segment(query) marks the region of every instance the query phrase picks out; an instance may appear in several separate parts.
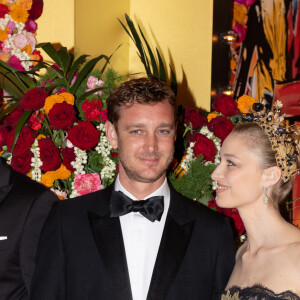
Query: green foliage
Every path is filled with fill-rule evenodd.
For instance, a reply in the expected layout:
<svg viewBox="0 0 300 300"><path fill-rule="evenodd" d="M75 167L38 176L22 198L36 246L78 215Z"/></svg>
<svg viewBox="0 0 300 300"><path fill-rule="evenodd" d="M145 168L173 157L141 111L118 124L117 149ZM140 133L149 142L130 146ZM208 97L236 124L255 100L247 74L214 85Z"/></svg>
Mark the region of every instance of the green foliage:
<svg viewBox="0 0 300 300"><path fill-rule="evenodd" d="M173 172L169 174L169 179L176 191L185 196L191 199L196 200L206 205L207 207L208 202L212 199L211 186L211 179L210 177L215 168L215 164L203 164L203 156L196 158L191 164L191 166L188 172L178 179Z"/></svg>
<svg viewBox="0 0 300 300"><path fill-rule="evenodd" d="M68 51L66 47L62 47L57 51L51 43L39 43L36 47L44 50L54 62L54 64L40 61L36 66L29 71L18 71L4 62L0 61L0 87L10 95L5 104L1 102L0 111L0 120L10 113L20 105L20 98L28 91L41 85L41 82L46 82L46 87L49 93L54 89L64 88L75 96L75 107L80 108L79 104L97 91L107 88L106 87L94 89L85 93L87 79L91 75L97 63L103 60L104 64L101 70L94 73L103 75L109 62L109 60L113 54L109 57L105 55L101 55L92 59L87 60L88 55L82 55L75 59ZM17 126L14 140L13 149L22 128L32 113L25 111L22 116ZM113 80L111 75L113 71L109 71L110 81L107 85L110 93L113 88L114 83L118 81L118 76ZM41 76L37 71L45 68L45 74ZM56 136L54 141L58 144L58 136ZM71 84L73 78L75 83ZM73 76L77 73L77 77Z"/></svg>

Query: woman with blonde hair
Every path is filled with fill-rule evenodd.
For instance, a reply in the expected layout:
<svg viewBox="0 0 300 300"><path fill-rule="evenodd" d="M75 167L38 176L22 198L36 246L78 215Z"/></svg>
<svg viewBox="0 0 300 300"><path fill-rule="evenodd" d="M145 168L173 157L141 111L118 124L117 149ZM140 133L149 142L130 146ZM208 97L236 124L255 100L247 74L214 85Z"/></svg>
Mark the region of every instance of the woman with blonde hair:
<svg viewBox="0 0 300 300"><path fill-rule="evenodd" d="M240 123L225 140L220 153L221 157L221 162L212 175L212 179L217 183L217 203L220 207L229 208L237 208L246 228L247 239L237 252L235 266L226 288L220 297L221 300L238 299L242 300L247 299L259 300L276 299L300 299L300 230L288 222L281 216L278 206L291 190L294 178L297 173L299 155L297 150L299 136L296 131L289 127L284 125L284 120L280 110L282 106L278 100L275 104L273 112L266 113L262 104L255 104L256 113L250 115L250 123Z"/></svg>

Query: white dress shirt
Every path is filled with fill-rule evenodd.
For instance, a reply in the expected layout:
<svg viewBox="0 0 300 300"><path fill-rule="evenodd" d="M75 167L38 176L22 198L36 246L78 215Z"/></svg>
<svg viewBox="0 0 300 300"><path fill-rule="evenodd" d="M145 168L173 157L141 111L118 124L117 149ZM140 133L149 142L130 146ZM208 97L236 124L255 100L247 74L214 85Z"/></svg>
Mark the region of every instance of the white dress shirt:
<svg viewBox="0 0 300 300"><path fill-rule="evenodd" d="M144 198L145 199L154 196L164 196L164 211L161 220L152 222L143 216L138 212L132 212L120 217L120 221L122 230L130 281L133 300L146 300L155 263L161 239L170 202L170 190L166 179L162 185L154 192ZM139 200L128 192L121 184L118 176L114 187L116 191L121 191L133 200Z"/></svg>

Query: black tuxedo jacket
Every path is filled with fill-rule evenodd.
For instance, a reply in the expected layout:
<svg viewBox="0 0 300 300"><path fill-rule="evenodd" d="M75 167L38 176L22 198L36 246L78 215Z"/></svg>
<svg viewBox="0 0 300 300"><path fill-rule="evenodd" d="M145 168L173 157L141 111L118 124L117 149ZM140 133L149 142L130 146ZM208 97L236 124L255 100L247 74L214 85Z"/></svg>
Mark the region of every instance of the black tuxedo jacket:
<svg viewBox="0 0 300 300"><path fill-rule="evenodd" d="M26 176L14 171L0 158L0 258L0 300L20 300L29 299L28 294L32 275L34 267L34 258L40 233L53 202L58 199L54 194L41 185L33 181Z"/></svg>
<svg viewBox="0 0 300 300"><path fill-rule="evenodd" d="M113 218L109 216L109 208L112 185L107 189L55 204L44 227L39 244L35 273L33 278L32 293L32 300L130 300L132 297L122 233L119 218ZM148 294L147 300L194 300L205 300L213 298L213 292L224 288L230 276L234 263L235 247L230 226L227 219L206 207L181 196L170 187L171 191L170 205L161 242L156 261Z"/></svg>

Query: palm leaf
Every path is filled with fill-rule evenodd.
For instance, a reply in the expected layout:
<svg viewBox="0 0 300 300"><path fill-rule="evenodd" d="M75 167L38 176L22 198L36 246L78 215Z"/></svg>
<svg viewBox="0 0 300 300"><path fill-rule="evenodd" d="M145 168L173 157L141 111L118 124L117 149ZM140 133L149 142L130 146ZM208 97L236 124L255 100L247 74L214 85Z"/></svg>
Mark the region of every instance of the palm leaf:
<svg viewBox="0 0 300 300"><path fill-rule="evenodd" d="M68 76L68 80L67 78L69 85L71 82L71 81L75 74L83 63L85 62L87 57L89 56L87 55L81 55L80 57L75 60L70 69L69 75Z"/></svg>
<svg viewBox="0 0 300 300"><path fill-rule="evenodd" d="M139 25L138 25L140 32L145 43L149 54L150 56L152 68L152 72L154 72L151 74L157 78L159 78L159 76L157 64L153 53L143 33Z"/></svg>
<svg viewBox="0 0 300 300"><path fill-rule="evenodd" d="M13 144L12 146L11 153L13 153L13 150L16 144L21 131L25 123L32 113L31 111L24 111L21 118L20 119L16 127L14 138Z"/></svg>
<svg viewBox="0 0 300 300"><path fill-rule="evenodd" d="M140 26L138 25L139 30L141 37L140 39L139 35L134 24L127 14L125 14L126 21L128 26L128 28L118 19L122 26L125 31L137 47L137 53L143 64L148 77L153 77L157 78L162 81L167 82L167 78L166 69L164 65L162 57L160 53L156 47L156 52L158 59L158 63L157 63L153 52ZM171 81L171 87L176 96L177 93L177 82L175 73L170 65ZM145 48L143 45L142 40L145 42ZM145 50L146 47L147 53ZM150 64L151 61L151 66Z"/></svg>

